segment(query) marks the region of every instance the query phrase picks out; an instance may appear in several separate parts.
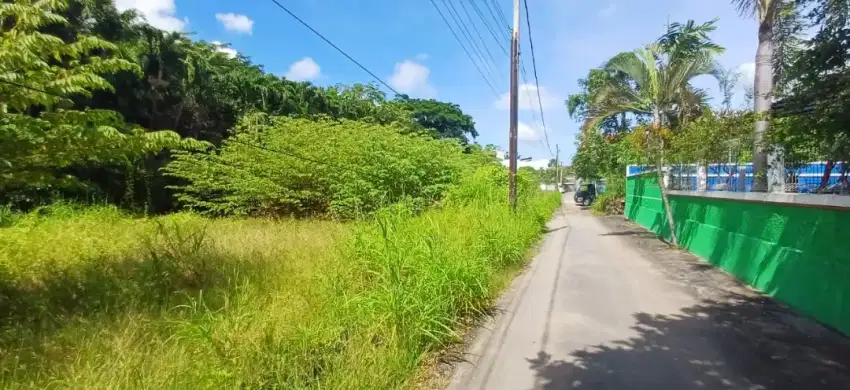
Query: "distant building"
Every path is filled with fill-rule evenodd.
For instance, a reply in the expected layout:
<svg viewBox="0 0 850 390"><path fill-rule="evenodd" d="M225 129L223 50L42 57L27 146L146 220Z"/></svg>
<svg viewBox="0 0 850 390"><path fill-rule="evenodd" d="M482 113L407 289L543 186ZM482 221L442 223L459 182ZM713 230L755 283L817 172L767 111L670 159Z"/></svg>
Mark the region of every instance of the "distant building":
<svg viewBox="0 0 850 390"><path fill-rule="evenodd" d="M547 168L550 160L548 159L535 159L537 160L523 161L518 161L518 168L526 167L530 167L536 169L540 169ZM503 166L508 167L509 165L508 153L503 150L498 149L494 152L497 158L499 158Z"/></svg>

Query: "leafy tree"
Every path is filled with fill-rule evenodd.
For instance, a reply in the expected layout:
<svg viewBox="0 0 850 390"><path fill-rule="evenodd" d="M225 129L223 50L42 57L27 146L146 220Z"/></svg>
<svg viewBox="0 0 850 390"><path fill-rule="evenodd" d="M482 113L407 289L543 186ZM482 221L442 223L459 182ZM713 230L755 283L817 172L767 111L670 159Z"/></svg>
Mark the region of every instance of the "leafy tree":
<svg viewBox="0 0 850 390"><path fill-rule="evenodd" d="M827 186L832 169L838 161L850 161L850 132L846 125L850 117L850 43L850 4L844 1L820 0L811 0L802 2L810 11L807 17L811 27L818 29L815 35L805 43L804 48L798 48L794 62L787 69L788 86L784 91L777 115L784 116L776 126L769 138L793 161L827 160L827 166L820 184L821 189Z"/></svg>
<svg viewBox="0 0 850 390"><path fill-rule="evenodd" d="M623 135L613 136L608 136L595 132L590 132L577 136L577 151L573 156L571 164L573 170L578 177L592 180L614 176L622 176L625 170L625 162L621 159L622 155L620 142Z"/></svg>
<svg viewBox="0 0 850 390"><path fill-rule="evenodd" d="M373 84L369 84L338 85L327 88L324 92L325 97L328 101L328 111L326 115L338 119L364 120L369 122L388 125L394 124L404 128L408 131L419 131L423 129L412 120L409 108L386 100L386 95Z"/></svg>
<svg viewBox="0 0 850 390"><path fill-rule="evenodd" d="M270 115L323 121L358 121L401 129L406 133L427 133L439 138L455 138L467 143L467 136L477 137L472 119L451 103L406 98L390 101L373 83L324 87L293 81L268 73L244 56L221 53L222 45L192 40L186 34L162 31L146 23L135 11L118 11L112 0L18 0L3 3L3 54L0 80L8 82L0 86L4 126L9 129L0 138L2 185L48 194L60 187L48 183L50 177L69 177L65 182L87 183L85 190L112 201L122 198L126 206L138 207L144 202L150 212L173 210L171 187L180 184L175 178L161 175L160 171L172 158L165 145L178 145L178 137L189 137L220 145L242 117L258 110ZM150 142L148 149L128 152L123 145L144 145L135 138ZM120 135L129 140L126 144L109 139ZM76 196L66 184L62 196ZM22 119L37 120L24 127ZM108 152L99 147L106 145L116 151ZM327 132L339 129L326 125Z"/></svg>
<svg viewBox="0 0 850 390"><path fill-rule="evenodd" d="M72 97L91 97L94 91L113 89L104 75L120 72L138 72L137 66L112 54L118 48L111 43L93 36L77 34L71 42L40 30L68 23L59 13L68 5L62 0L19 0L0 4L0 19L5 20L0 35L0 157L0 189L17 201L26 203L34 200L24 194L83 185L75 178L62 171L77 165L125 163L165 147L184 146L203 146L195 142L182 141L178 135L169 131L146 133L142 128L126 123L120 114L112 111L92 109L74 110Z"/></svg>
<svg viewBox="0 0 850 390"><path fill-rule="evenodd" d="M619 73L615 73L606 68L596 68L590 70L586 78L579 79L578 82L581 92L569 96L566 102L567 109L570 117L580 122L585 123L590 114L590 103L595 95L606 85L613 82L627 83L626 75ZM623 112L603 119L598 124L599 130L605 134L615 134L628 131L632 123L627 116L627 113Z"/></svg>
<svg viewBox="0 0 850 390"><path fill-rule="evenodd" d="M693 78L702 75L717 75L719 69L710 50L702 51L684 58L668 56L663 60L657 60L666 54L659 45L653 44L630 53L623 53L611 59L606 66L609 70L627 74L630 82L626 83L612 81L607 83L594 97L590 104L590 112L586 126L591 128L604 119L620 113L633 113L647 115L652 118L651 124L645 128L646 142L649 150L655 151L655 164L661 181L663 152L669 137L669 130L683 125L690 119L698 115L706 105L705 93L693 87L688 83ZM666 192L662 187L662 195L673 242L678 245L676 236L672 229L674 223Z"/></svg>
<svg viewBox="0 0 850 390"><path fill-rule="evenodd" d="M687 123L687 125L673 136L670 143L670 159L684 163L692 163L705 164L726 161L738 163L748 161L751 157L751 147L753 140L753 124L756 119L755 114L751 111L734 112L725 110L718 112L707 110L703 115Z"/></svg>
<svg viewBox="0 0 850 390"><path fill-rule="evenodd" d="M438 138L450 138L457 139L466 144L468 140L467 136L473 138L477 138L478 134L475 128L475 124L471 116L464 114L457 104L442 102L431 99L413 99L403 95L396 98L396 102L409 111L412 119L419 125L426 129L433 130Z"/></svg>

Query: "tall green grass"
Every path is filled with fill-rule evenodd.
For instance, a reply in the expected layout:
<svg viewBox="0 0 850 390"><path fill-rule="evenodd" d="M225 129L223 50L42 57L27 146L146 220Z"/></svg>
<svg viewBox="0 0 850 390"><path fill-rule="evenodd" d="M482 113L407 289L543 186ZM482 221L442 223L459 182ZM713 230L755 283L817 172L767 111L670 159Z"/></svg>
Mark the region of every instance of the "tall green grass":
<svg viewBox="0 0 850 390"><path fill-rule="evenodd" d="M521 265L559 201L558 195L525 190L519 210L514 213L505 208L503 190L468 196L459 188L442 207L416 215L404 204L380 211L373 221L344 224L334 222L249 219L207 219L186 213L147 219L132 218L108 207L84 208L63 205L16 217L12 226L0 229L0 387L14 389L54 388L201 389L212 388L360 389L413 387L424 360L458 338L454 330L488 310L507 273Z"/></svg>

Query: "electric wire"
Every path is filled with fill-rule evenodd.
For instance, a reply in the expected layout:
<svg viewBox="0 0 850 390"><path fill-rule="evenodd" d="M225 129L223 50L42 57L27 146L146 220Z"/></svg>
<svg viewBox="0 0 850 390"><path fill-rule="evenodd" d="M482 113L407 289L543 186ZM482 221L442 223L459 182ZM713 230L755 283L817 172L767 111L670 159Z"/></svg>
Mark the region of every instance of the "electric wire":
<svg viewBox="0 0 850 390"><path fill-rule="evenodd" d="M527 0L523 0L524 8L525 10L529 41L532 59L532 65L538 101L538 105L545 138L547 147L549 151L552 155L551 147L549 142L547 129L546 127L539 82L534 49L530 16Z"/></svg>
<svg viewBox="0 0 850 390"><path fill-rule="evenodd" d="M451 0L441 0L446 8L447 12L451 17L473 51L479 59L484 69L492 79L497 80L498 78L494 70L494 65L490 65L484 56L483 52L473 38L471 33L465 23L461 22L461 17ZM493 80L493 84L498 88L499 83Z"/></svg>
<svg viewBox="0 0 850 390"><path fill-rule="evenodd" d="M301 24L306 27L316 35L327 43L359 67L370 75L380 83L397 95L402 95L374 73L352 57L315 29L296 15L291 11L276 0L270 0L284 11Z"/></svg>
<svg viewBox="0 0 850 390"><path fill-rule="evenodd" d="M450 23L438 6L434 0L429 0L438 13L441 18L449 29L452 35L453 35L475 67L477 71L482 78L489 87L495 96L498 98L499 94L497 90L484 73L481 68L472 55L466 47Z"/></svg>

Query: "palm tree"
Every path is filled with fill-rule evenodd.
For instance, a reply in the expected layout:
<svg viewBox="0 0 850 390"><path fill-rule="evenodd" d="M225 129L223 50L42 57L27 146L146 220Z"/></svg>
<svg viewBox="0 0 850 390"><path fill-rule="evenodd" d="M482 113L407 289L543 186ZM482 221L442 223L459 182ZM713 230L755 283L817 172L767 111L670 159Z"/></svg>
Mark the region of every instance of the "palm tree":
<svg viewBox="0 0 850 390"><path fill-rule="evenodd" d="M631 52L622 53L611 59L605 66L608 71L624 73L628 81L624 82L617 79L611 79L592 97L588 119L585 124L585 132L595 128L601 121L614 115L626 113L651 117L651 125L647 130L648 140L650 134L658 134L662 128L673 129L679 128L681 124L701 113L701 109L706 106L705 92L690 85L690 80L701 75L712 75L716 77L720 72L719 67L714 59L712 50L700 50L683 57L671 56L657 43ZM674 229L674 222L665 187L661 185L662 195L673 244L679 245ZM662 157L659 152L656 165L659 182L663 183L662 170ZM660 153L664 151L664 140L660 136L657 141Z"/></svg>
<svg viewBox="0 0 850 390"><path fill-rule="evenodd" d="M774 85L774 32L779 12L788 0L731 0L743 16L756 16L758 23L758 46L755 61L754 92L754 111L759 117L755 125L755 135L753 161L755 176L754 188L767 189L767 179L765 175L768 161L767 155L762 144L763 137L769 127L769 122L766 117L770 110Z"/></svg>

